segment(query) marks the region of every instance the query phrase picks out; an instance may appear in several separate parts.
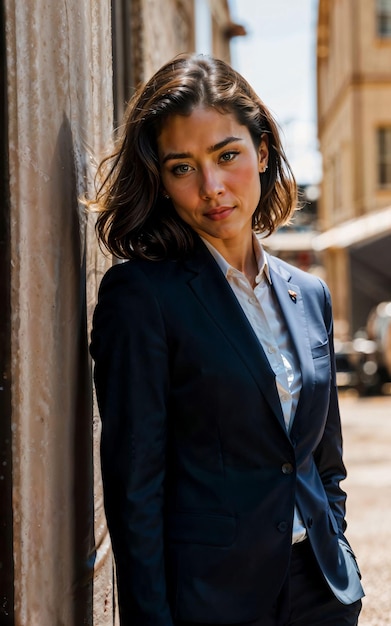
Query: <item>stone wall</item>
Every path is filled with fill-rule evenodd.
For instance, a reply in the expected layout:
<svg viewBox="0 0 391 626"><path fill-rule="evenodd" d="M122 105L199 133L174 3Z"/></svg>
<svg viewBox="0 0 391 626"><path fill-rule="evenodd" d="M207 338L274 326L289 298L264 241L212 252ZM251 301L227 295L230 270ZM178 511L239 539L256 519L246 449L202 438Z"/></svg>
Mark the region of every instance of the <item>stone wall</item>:
<svg viewBox="0 0 391 626"><path fill-rule="evenodd" d="M78 198L92 183L95 168L94 157L111 138L112 119L110 3L82 0L28 2L5 0L10 216L11 297L12 457L14 596L14 622L17 626L91 624L94 562L98 565L97 580L103 570L104 583L95 597L99 602L101 615L112 603L111 558L103 529L102 503L99 494L94 501L91 373L87 347L86 293L92 299L100 276L109 263L97 251L93 236L93 216L87 216ZM99 624L113 623L110 615L108 621L100 620ZM94 532L94 518L101 520Z"/></svg>
<svg viewBox="0 0 391 626"><path fill-rule="evenodd" d="M91 362L88 353L89 332L100 279L112 261L100 252L94 233L95 216L86 211L80 197L93 190L97 162L112 142L113 113L119 122L125 103L135 86L176 53L195 50L194 0L79 0L26 2L22 0L5 0L2 27L2 86L6 81L6 103L0 117L8 124L1 170L1 187L4 197L0 222L0 259L4 259L2 295L7 301L1 318L8 333L0 334L0 350L6 346L5 358L0 359L4 383L0 388L12 397L12 408L5 394L0 394L0 407L5 408L0 430L0 504L8 508L0 523L0 622L2 626L107 626L118 624L111 547L104 514L99 461L100 422L93 392ZM210 5L222 4L216 15L218 48L226 54L230 47L224 33L225 18L229 21L227 0L210 0Z"/></svg>

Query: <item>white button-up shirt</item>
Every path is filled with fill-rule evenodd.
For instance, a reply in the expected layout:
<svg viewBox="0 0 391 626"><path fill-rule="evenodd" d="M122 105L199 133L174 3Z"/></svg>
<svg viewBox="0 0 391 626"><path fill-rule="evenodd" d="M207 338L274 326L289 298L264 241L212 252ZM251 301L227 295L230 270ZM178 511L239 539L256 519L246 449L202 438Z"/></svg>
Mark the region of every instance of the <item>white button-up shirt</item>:
<svg viewBox="0 0 391 626"><path fill-rule="evenodd" d="M204 243L215 259L233 291L257 337L276 376L276 384L287 430L290 431L298 402L302 383L299 363L283 316L271 286L271 279L266 257L258 238L253 234L253 245L258 267L258 273L255 279L256 286L253 288L245 275L230 265L222 255L207 240L203 239ZM306 531L295 506L293 526L292 544L305 539Z"/></svg>

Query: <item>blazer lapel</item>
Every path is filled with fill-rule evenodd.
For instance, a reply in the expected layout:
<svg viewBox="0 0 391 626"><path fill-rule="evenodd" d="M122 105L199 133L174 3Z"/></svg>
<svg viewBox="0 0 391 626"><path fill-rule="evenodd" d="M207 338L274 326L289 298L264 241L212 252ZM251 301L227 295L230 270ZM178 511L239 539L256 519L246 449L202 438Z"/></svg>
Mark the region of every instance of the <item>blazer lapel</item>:
<svg viewBox="0 0 391 626"><path fill-rule="evenodd" d="M285 432L286 432L281 406L275 382L275 375L269 364L268 360L248 320L230 287L217 264L205 246L200 242L195 254L185 262L186 267L192 272L188 285L231 344L244 365L249 371L273 411L277 416Z"/></svg>
<svg viewBox="0 0 391 626"><path fill-rule="evenodd" d="M272 283L273 287L284 317L295 349L298 357L302 378L302 387L298 406L296 410L296 415L306 407L310 403L314 389L314 366L312 357L308 323L301 292L300 286L292 283L290 273L283 267L279 265L278 260L268 255L268 259Z"/></svg>

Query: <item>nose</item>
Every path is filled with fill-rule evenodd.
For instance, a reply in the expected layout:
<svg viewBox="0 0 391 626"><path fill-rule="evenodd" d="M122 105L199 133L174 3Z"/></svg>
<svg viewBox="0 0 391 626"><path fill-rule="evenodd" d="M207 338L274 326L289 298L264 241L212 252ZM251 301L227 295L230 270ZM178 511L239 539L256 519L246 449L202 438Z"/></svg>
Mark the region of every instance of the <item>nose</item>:
<svg viewBox="0 0 391 626"><path fill-rule="evenodd" d="M214 167L203 168L201 179L200 190L200 195L202 199L209 200L213 199L223 194L225 189L224 184L222 178L222 172L218 168Z"/></svg>

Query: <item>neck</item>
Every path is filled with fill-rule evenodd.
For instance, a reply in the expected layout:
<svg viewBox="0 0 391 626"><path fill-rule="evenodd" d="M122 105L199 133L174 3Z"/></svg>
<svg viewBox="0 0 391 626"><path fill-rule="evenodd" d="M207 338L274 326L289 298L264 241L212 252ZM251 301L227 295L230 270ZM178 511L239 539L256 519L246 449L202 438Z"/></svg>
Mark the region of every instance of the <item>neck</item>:
<svg viewBox="0 0 391 626"><path fill-rule="evenodd" d="M255 278L258 273L258 266L253 247L252 231L249 237L245 243L241 242L239 243L220 240L210 241L214 246L231 266L243 273L247 278L252 286L255 287Z"/></svg>

